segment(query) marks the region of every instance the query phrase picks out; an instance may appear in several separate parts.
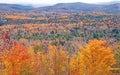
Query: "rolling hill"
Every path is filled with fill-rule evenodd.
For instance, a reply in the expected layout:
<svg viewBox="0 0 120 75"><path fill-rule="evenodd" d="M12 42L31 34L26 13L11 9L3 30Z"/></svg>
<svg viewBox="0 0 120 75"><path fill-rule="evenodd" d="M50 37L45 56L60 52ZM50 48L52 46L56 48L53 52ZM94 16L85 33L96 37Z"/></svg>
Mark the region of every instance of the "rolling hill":
<svg viewBox="0 0 120 75"><path fill-rule="evenodd" d="M31 12L36 12L40 13L45 12L52 12L63 13L67 13L82 12L101 12L110 13L119 14L120 12L120 3L118 2L119 3L109 4L102 4L104 5L100 4L90 4L77 2L75 3L60 3L52 6L48 6L35 8L31 6L26 6L15 4L0 4L0 13L5 13L20 12L26 12L24 11Z"/></svg>
<svg viewBox="0 0 120 75"><path fill-rule="evenodd" d="M107 5L92 4L81 3L77 2L78 3L63 3L57 4L53 6L41 7L34 10L34 11L39 12L45 11L48 12L52 12L65 13L80 12L102 12L109 13L113 13L117 14L115 13L119 14L120 12L120 3L111 4Z"/></svg>
<svg viewBox="0 0 120 75"><path fill-rule="evenodd" d="M32 6L27 6L16 4L0 4L0 13L7 13L18 12L22 12L30 10L34 9L33 8Z"/></svg>

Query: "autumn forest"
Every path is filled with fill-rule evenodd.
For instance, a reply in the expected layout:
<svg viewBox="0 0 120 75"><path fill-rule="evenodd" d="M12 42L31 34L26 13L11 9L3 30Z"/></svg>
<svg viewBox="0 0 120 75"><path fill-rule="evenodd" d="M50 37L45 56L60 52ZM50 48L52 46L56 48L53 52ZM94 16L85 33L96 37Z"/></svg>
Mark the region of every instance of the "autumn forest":
<svg viewBox="0 0 120 75"><path fill-rule="evenodd" d="M90 12L72 12L68 13L64 12L53 12L52 10L48 12L47 10L44 12L37 12L33 10L29 11L25 11L20 11L0 12L0 75L120 75L120 14L101 12L96 11Z"/></svg>

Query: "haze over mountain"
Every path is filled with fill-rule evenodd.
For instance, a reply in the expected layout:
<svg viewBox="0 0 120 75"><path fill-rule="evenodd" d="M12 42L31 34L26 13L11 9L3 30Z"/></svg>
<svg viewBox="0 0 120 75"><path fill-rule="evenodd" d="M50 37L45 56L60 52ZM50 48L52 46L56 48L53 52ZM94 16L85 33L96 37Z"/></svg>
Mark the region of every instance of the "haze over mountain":
<svg viewBox="0 0 120 75"><path fill-rule="evenodd" d="M118 13L119 15L120 11L120 3L110 4L105 5L103 4L104 5L94 4L90 4L77 2L75 3L60 3L53 6L41 7L34 10L39 12L40 11L55 12L62 12L60 13L65 12L65 13L78 12L95 12L93 11L98 12L115 13Z"/></svg>
<svg viewBox="0 0 120 75"><path fill-rule="evenodd" d="M110 2L103 2L97 3L95 4L104 5L108 5L113 4L120 3L120 1L112 1Z"/></svg>
<svg viewBox="0 0 120 75"><path fill-rule="evenodd" d="M81 12L100 12L111 13L115 13L119 14L120 12L120 1L115 1L113 2L96 4L91 4L78 2L72 3L59 3L52 6L50 6L40 7L36 8L31 5L26 5L12 4L0 4L0 12L3 13L20 12L27 12L25 11L30 12L36 12L40 13L45 12L53 12L62 13L66 13Z"/></svg>
<svg viewBox="0 0 120 75"><path fill-rule="evenodd" d="M25 11L31 10L35 9L31 6L28 6L16 4L0 4L0 13L6 13L19 12L24 12Z"/></svg>

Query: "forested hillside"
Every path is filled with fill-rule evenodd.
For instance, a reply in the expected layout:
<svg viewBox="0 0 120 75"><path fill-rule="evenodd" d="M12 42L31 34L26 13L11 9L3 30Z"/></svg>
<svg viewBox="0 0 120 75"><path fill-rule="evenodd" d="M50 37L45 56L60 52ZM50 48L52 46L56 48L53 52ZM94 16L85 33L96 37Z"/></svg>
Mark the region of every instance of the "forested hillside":
<svg viewBox="0 0 120 75"><path fill-rule="evenodd" d="M109 6L105 8L104 9L106 12L101 11L104 8L100 7L103 5L101 5L95 5L101 9L95 9L100 11L98 11L91 11L96 7L90 4L89 3L89 8L85 9L86 4L71 3L69 4L56 4L55 6L36 8L35 10L34 8L30 6L12 5L6 5L4 8L4 4L0 6L1 6L0 11L0 62L0 75L120 75L120 14L119 16L120 11L115 9L119 9L119 3L118 5L114 4L111 5L113 6L105 5L104 4L103 6ZM79 5L83 7L85 8L73 9L77 6L79 7ZM6 12L6 11L9 6L10 10ZM82 12L80 11L81 9L86 11ZM113 9L113 11L109 10L109 12L108 9ZM76 5L76 6L72 6L73 4Z"/></svg>
<svg viewBox="0 0 120 75"><path fill-rule="evenodd" d="M20 14L15 15L15 14L10 15L6 14L1 14L1 20L0 25L1 23L0 31L2 34L2 31L6 30L11 33L10 34L11 38L18 40L19 40L22 38L29 40L44 40L48 41L55 40L61 40L65 42L66 41L75 41L75 39L78 39L82 41L86 42L92 39L102 39L106 40L111 43L114 43L119 41L120 39L120 28L119 30L120 24L120 15L109 14L97 12L93 12L91 13L82 13L64 14L53 14L55 13L47 14L38 14L38 15L33 13L32 15L25 14L18 15Z"/></svg>

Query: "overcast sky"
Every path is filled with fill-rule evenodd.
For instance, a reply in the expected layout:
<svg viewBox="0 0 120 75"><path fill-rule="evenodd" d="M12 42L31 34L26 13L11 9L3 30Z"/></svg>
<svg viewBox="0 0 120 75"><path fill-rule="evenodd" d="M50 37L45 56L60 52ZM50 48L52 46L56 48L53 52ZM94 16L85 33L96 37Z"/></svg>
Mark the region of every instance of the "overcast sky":
<svg viewBox="0 0 120 75"><path fill-rule="evenodd" d="M23 3L21 4L46 4L44 5L50 4L63 3L74 2L78 2L91 3L105 2L118 1L120 1L120 0L0 0L0 3L10 3L15 4L15 3L19 4Z"/></svg>

